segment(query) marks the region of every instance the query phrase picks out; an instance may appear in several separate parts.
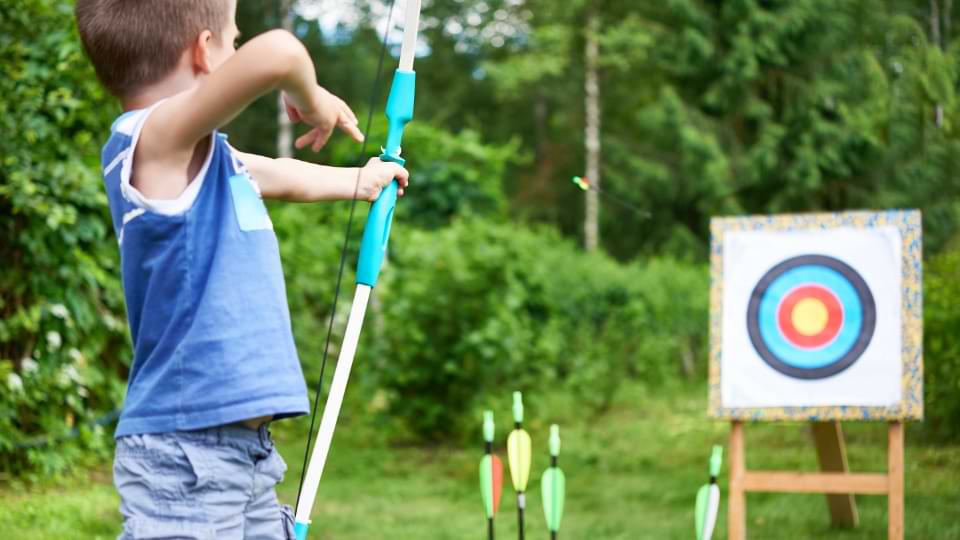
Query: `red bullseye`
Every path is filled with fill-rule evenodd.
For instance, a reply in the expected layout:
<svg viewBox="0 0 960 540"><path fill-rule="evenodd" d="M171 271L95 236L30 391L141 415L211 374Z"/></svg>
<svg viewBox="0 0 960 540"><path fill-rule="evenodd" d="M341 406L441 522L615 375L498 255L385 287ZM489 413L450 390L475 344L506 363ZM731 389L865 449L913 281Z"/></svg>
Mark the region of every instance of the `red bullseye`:
<svg viewBox="0 0 960 540"><path fill-rule="evenodd" d="M795 346L810 349L823 347L831 342L838 334L843 322L843 309L839 301L833 293L821 286L811 284L798 286L785 296L778 309L778 325L784 337Z"/></svg>

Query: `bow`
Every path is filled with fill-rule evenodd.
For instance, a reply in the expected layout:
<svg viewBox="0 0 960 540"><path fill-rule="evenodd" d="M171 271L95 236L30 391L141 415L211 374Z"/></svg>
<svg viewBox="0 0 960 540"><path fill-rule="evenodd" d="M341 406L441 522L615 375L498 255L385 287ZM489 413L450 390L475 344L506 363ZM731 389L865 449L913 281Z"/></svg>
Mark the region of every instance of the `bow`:
<svg viewBox="0 0 960 540"><path fill-rule="evenodd" d="M358 262L355 294L332 382L311 456L302 478L295 516L295 532L297 540L306 540L310 517L338 418L359 338L370 293L376 283L386 251L394 211L397 199L398 184L395 179L383 191L371 207L364 230ZM388 119L388 132L386 144L380 157L382 161L394 162L402 165L406 162L401 157L401 142L405 126L413 117L415 90L415 74L413 66L420 12L420 0L407 0L406 17L399 66L396 70L386 105L386 115Z"/></svg>

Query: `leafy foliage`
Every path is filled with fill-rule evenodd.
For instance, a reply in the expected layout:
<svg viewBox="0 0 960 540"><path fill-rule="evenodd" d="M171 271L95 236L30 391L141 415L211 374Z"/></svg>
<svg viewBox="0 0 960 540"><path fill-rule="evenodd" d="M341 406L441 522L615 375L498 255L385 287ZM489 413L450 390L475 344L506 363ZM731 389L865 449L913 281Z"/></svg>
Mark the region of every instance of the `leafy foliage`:
<svg viewBox="0 0 960 540"><path fill-rule="evenodd" d="M529 0L486 21L494 29L517 17L514 27L523 38L477 50L498 97L497 115L484 117L490 137L498 137L506 125L538 154L531 167L520 167L506 182L518 193L513 205L526 216L558 224L567 234L581 231L581 196L562 182L583 172L583 20L591 10L601 18L602 184L608 193L650 211L654 219L644 220L611 204L601 207L601 236L604 246L620 259L662 253L705 260L709 217L720 214L825 211L855 208L916 207L925 212L927 252L939 251L950 239L960 222L956 176L958 154L957 46L948 31L957 21L950 2L912 2L801 0L706 2L695 0L644 2ZM928 32L931 6L941 5L942 33Z"/></svg>
<svg viewBox="0 0 960 540"><path fill-rule="evenodd" d="M924 303L925 343L924 374L925 414L930 433L939 437L957 439L960 435L960 385L960 311L957 307L960 303L960 251L955 250L936 257L927 265L924 287Z"/></svg>
<svg viewBox="0 0 960 540"><path fill-rule="evenodd" d="M398 231L391 254L391 269L378 289L383 298L384 333L379 343L378 381L388 393L388 407L392 417L400 417L417 436L437 438L461 431L474 408L510 389L570 389L595 410L608 406L625 376L642 377L645 381L657 382L676 372L676 355L702 335L706 313L706 273L672 261L657 261L646 267L620 265L604 254L585 254L550 230L525 228L479 220L460 220L439 231ZM671 310L678 315L656 319ZM694 291L679 291L689 285Z"/></svg>
<svg viewBox="0 0 960 540"><path fill-rule="evenodd" d="M502 188L502 180L509 166L521 161L518 141L514 140L502 145L484 143L477 131L465 130L453 135L437 128L422 124L412 124L405 135L405 145L413 149L412 158L417 163L413 189L420 195L404 200L403 211L407 223L428 228L434 228L445 225L456 216L483 216L506 217L506 201Z"/></svg>
<svg viewBox="0 0 960 540"><path fill-rule="evenodd" d="M98 86L74 32L71 6L54 0L39 0L5 7L0 13L0 57L4 58L5 76L0 79L0 158L3 162L0 171L0 258L4 266L0 284L0 470L18 473L28 468L43 473L59 472L77 458L82 448L103 449L103 429L84 428L78 444L65 444L53 453L35 445L37 436L58 437L118 406L121 388L117 375L122 373L129 357L119 282L117 248L109 229L109 217L98 166L99 144L116 110Z"/></svg>
<svg viewBox="0 0 960 540"><path fill-rule="evenodd" d="M386 390L388 408L416 435L429 438L460 431L472 408L484 405L493 389L560 385L599 411L608 405L625 376L656 383L679 373L703 375L707 300L705 260L710 215L825 210L867 207L913 207L923 209L928 267L926 289L927 417L932 433L960 437L956 365L956 248L960 193L960 44L949 34L957 21L950 2L786 0L627 2L584 0L434 0L423 14L424 57L418 58L418 108L404 143L413 168L411 196L401 201L388 271L372 306L366 347L379 352L377 384ZM98 167L98 147L118 109L99 88L75 35L70 1L34 0L0 8L0 53L6 70L0 84L0 262L0 473L61 471L90 449L100 453L106 443L105 429L86 427L119 404L129 359L117 257ZM341 204L270 207L281 245L295 332L308 379L315 380L349 206ZM365 115L369 102L376 108L370 141L382 141L385 127L381 113L392 63L388 57L378 89L370 95L380 48L375 2L357 0L354 18L325 34L315 21L297 18L294 29L313 55L321 82ZM653 215L647 220L609 204L601 211L603 247L613 256L580 253L568 239L581 231L582 196L567 181L583 170L583 18L591 10L600 17L603 190ZM276 95L268 95L227 128L238 148L271 155L275 147ZM273 3L240 2L238 19L246 37L278 25L280 16ZM318 156L296 155L336 165L357 166L357 147L339 136ZM355 250L365 212L360 204L353 229ZM72 435L53 449L39 443ZM345 300L336 313L338 323L345 319ZM938 25L928 10L940 4Z"/></svg>
<svg viewBox="0 0 960 540"><path fill-rule="evenodd" d="M411 124L405 135L405 143L414 150L408 158L416 161L411 188L418 196L400 198L396 218L408 227L438 228L446 225L457 216L475 216L499 221L505 218L505 198L499 184L508 165L518 160L516 144L495 145L481 143L476 133L468 130L453 134L429 126ZM310 381L315 381L324 343L318 337L318 330L326 331L343 239L349 214L349 202L333 204L307 205L272 204L270 211L280 243L291 312L299 350ZM369 204L358 201L355 212L342 293L353 283L352 273ZM357 156L354 144L341 138L331 144L332 159L348 163ZM370 138L381 141L386 135L379 123ZM349 309L349 298L343 298L337 310ZM338 311L338 321L346 317L347 311Z"/></svg>

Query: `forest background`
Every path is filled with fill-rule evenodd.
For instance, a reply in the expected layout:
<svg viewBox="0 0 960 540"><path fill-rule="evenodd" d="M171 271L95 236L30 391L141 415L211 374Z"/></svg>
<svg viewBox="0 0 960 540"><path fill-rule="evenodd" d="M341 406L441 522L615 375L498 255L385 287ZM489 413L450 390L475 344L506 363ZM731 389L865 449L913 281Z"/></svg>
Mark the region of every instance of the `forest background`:
<svg viewBox="0 0 960 540"><path fill-rule="evenodd" d="M413 174L412 187L398 208L389 261L371 316L354 382L372 420L396 442L465 444L479 435L479 412L515 389L525 390L534 410L548 392L562 392L592 415L605 414L624 385L704 384L706 369L709 222L710 216L916 207L924 212L926 421L911 427L911 435L936 446L960 439L960 196L960 43L953 0L672 0L660 2L601 0L433 0L424 3L416 114L403 145ZM122 398L131 355L119 279L118 256L100 176L99 149L119 108L99 87L77 39L70 1L33 0L0 6L0 265L0 481L29 482L105 461L111 453L112 420ZM354 106L361 118L374 114L371 142L383 140L382 108L395 60L388 56L373 92L387 5L378 1L240 2L238 22L245 39L284 24L303 40L316 63L319 81ZM315 387L350 203L270 206L280 242L298 345L311 389ZM235 147L274 156L285 144L275 95L267 95L226 129ZM358 147L340 136L317 155L298 152L297 157L346 167L359 163ZM604 193L595 216L585 212L585 196L569 180L591 168ZM352 265L366 205L359 205L347 261ZM588 123L599 130L598 146L587 151ZM388 54L397 54L399 33L393 29ZM339 333L346 313L336 313Z"/></svg>

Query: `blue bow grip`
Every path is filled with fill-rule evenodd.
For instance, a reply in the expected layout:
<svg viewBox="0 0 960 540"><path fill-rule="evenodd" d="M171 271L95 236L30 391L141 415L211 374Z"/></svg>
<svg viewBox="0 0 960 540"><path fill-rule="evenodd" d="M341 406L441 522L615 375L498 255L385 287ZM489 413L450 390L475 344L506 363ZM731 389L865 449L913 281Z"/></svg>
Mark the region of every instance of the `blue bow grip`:
<svg viewBox="0 0 960 540"><path fill-rule="evenodd" d="M398 182L394 180L383 190L371 207L366 223L360 248L356 283L375 287L386 251L393 215L397 199ZM405 161L400 156L400 147L405 126L413 117L415 93L415 72L397 69L395 73L386 107L388 126L387 142L380 160L394 162L403 165Z"/></svg>

